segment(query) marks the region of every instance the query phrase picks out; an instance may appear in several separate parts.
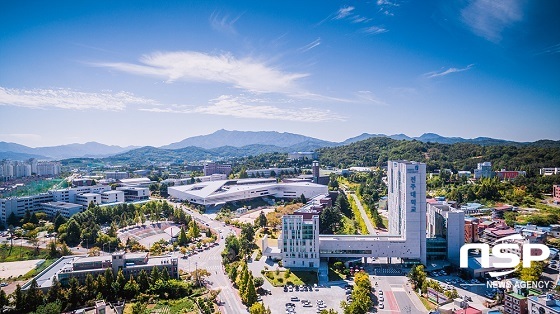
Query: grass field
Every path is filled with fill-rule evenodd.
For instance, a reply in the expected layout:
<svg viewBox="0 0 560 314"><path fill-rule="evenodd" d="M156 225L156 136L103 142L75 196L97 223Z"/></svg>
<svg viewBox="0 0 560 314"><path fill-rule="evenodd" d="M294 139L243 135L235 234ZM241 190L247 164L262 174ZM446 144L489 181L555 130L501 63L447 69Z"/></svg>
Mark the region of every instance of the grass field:
<svg viewBox="0 0 560 314"><path fill-rule="evenodd" d="M152 312L159 310L158 313L167 313L171 314L178 313L197 313L195 304L192 300L186 297L182 299L176 300L160 300L155 306L152 310Z"/></svg>
<svg viewBox="0 0 560 314"><path fill-rule="evenodd" d="M338 281L343 280L347 277L345 275L336 271L332 268L329 267L328 277L329 281Z"/></svg>
<svg viewBox="0 0 560 314"><path fill-rule="evenodd" d="M433 310L437 307L436 306L425 298L419 295L415 292L416 294L419 298L423 304L426 309L429 310Z"/></svg>
<svg viewBox="0 0 560 314"><path fill-rule="evenodd" d="M50 189L52 189L59 185L64 179L52 179L50 180L41 180L30 182L26 185L22 187L18 187L17 189L1 194L0 195L4 198L8 197L21 196L32 195L41 193L46 192Z"/></svg>
<svg viewBox="0 0 560 314"><path fill-rule="evenodd" d="M18 240L14 242L14 246L10 247L9 243L0 245L0 262L10 262L26 260L37 259L47 259L48 255L47 251L43 249L39 249L38 251L34 248L26 247L22 247L17 245Z"/></svg>
<svg viewBox="0 0 560 314"><path fill-rule="evenodd" d="M307 284L305 285L310 285L318 283L317 273L309 271L291 271L288 277L286 279L286 271L279 271L277 275L275 271L267 271L264 276L273 286L278 287L283 286L287 284L300 285Z"/></svg>

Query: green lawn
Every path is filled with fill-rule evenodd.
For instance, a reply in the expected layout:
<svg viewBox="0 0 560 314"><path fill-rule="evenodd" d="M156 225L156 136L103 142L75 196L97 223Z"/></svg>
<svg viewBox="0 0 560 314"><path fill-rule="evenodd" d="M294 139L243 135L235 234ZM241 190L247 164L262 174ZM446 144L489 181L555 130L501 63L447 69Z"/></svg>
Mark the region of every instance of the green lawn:
<svg viewBox="0 0 560 314"><path fill-rule="evenodd" d="M171 314L178 313L189 313L191 312L196 313L196 307L193 301L187 297L177 300L160 300L155 306L151 312L158 311L157 313L167 313Z"/></svg>
<svg viewBox="0 0 560 314"><path fill-rule="evenodd" d="M425 298L419 295L418 294L416 291L415 293L419 298L427 310L432 310L436 308L436 306Z"/></svg>
<svg viewBox="0 0 560 314"><path fill-rule="evenodd" d="M48 256L47 250L42 249L36 250L35 248L27 247L22 247L18 245L20 240L14 240L14 246L11 248L9 243L0 245L0 262L10 262L27 260L38 259L46 259Z"/></svg>
<svg viewBox="0 0 560 314"><path fill-rule="evenodd" d="M300 285L307 284L305 285L310 285L318 283L317 273L312 271L291 271L289 276L290 277L286 278L286 271L280 271L277 276L276 271L269 271L265 272L264 276L273 286L278 287L283 286L287 284Z"/></svg>
<svg viewBox="0 0 560 314"><path fill-rule="evenodd" d="M56 261L58 259L47 259L38 267L28 272L24 275L17 279L22 280L26 280L30 279L38 274Z"/></svg>
<svg viewBox="0 0 560 314"><path fill-rule="evenodd" d="M331 281L338 281L343 280L347 277L343 274L338 272L331 268L329 268L328 276L328 280Z"/></svg>

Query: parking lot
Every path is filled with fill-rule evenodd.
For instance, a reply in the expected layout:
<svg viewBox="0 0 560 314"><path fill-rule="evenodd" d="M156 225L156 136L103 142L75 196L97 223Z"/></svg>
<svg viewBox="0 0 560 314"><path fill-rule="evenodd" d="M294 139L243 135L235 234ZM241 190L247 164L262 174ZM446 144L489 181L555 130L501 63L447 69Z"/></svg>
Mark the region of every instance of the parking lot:
<svg viewBox="0 0 560 314"><path fill-rule="evenodd" d="M448 274L441 271L430 272L428 278L440 282L443 288L447 290L455 288L461 298L466 296L473 306L478 308L482 308L484 300L493 299L497 291L495 288L487 288L485 281L477 279L467 280L462 279L457 276Z"/></svg>
<svg viewBox="0 0 560 314"><path fill-rule="evenodd" d="M272 291L272 295L261 296L266 307L270 307L272 314L282 314L286 313L287 309L291 308L292 313L318 313L319 307L318 305L323 304L322 309L333 309L338 312L342 312L339 301L346 300L346 295L344 287L345 283L339 283L336 285L326 286L322 286L306 291L297 291L294 289L291 291L284 292L283 287L273 287L268 289ZM290 303L294 306L285 306ZM308 301L307 306L306 305L305 301Z"/></svg>

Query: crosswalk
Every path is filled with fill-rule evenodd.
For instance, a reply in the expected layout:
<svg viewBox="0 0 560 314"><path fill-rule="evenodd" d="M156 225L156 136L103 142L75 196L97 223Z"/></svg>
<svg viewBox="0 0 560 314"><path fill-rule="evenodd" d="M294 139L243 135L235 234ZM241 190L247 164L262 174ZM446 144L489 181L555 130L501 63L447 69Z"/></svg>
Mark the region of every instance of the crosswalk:
<svg viewBox="0 0 560 314"><path fill-rule="evenodd" d="M398 275L402 274L402 270L401 268L393 267L377 267L375 268L374 269L374 273L378 275Z"/></svg>

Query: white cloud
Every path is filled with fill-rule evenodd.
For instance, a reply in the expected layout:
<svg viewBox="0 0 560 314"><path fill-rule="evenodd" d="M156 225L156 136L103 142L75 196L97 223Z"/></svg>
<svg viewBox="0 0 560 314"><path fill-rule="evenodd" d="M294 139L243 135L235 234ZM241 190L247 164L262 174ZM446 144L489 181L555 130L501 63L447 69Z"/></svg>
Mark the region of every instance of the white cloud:
<svg viewBox="0 0 560 314"><path fill-rule="evenodd" d="M335 15L334 19L342 19L350 15L355 8L356 7L351 6L347 6L339 9L336 16Z"/></svg>
<svg viewBox="0 0 560 314"><path fill-rule="evenodd" d="M502 31L523 19L523 10L521 1L506 1L484 0L475 0L461 11L461 18L464 23L470 27L473 33L486 39L493 42L498 42L502 39Z"/></svg>
<svg viewBox="0 0 560 314"><path fill-rule="evenodd" d="M545 48L537 53L535 54L538 55L551 55L555 54L560 53L560 43L553 45Z"/></svg>
<svg viewBox="0 0 560 314"><path fill-rule="evenodd" d="M98 63L93 65L111 68L134 74L161 77L170 82L181 80L208 81L231 84L235 87L257 93L292 93L299 90L296 84L296 80L309 76L305 73L292 73L284 72L268 65L264 62L248 58L238 59L230 54L212 55L191 51L181 51L177 52L158 52L143 56L140 60L141 64L123 63Z"/></svg>
<svg viewBox="0 0 560 314"><path fill-rule="evenodd" d="M140 104L157 104L153 100L135 96L131 93L123 92L112 93L114 92L92 93L76 91L71 89L32 89L30 90L0 87L0 105L41 109L48 108L73 109L78 110L91 109L117 111L125 109L127 105Z"/></svg>
<svg viewBox="0 0 560 314"><path fill-rule="evenodd" d="M211 100L209 105L196 107L190 106L171 106L167 108L148 108L139 110L145 111L163 113L193 113L213 115L228 116L239 118L259 119L282 120L306 122L342 121L346 119L328 110L308 107L296 108L292 107L284 108L270 103L291 103L293 100L274 100L259 98L253 98L242 96L223 95L219 97Z"/></svg>
<svg viewBox="0 0 560 314"><path fill-rule="evenodd" d="M361 30L364 32L370 34L375 35L388 32L388 30L384 28L376 26L370 26L372 27L368 27Z"/></svg>
<svg viewBox="0 0 560 314"><path fill-rule="evenodd" d="M238 15L237 17L231 18L227 15L222 15L218 12L213 12L209 18L212 28L220 32L231 34L238 34L234 26L234 25L239 19L242 15Z"/></svg>
<svg viewBox="0 0 560 314"><path fill-rule="evenodd" d="M358 91L357 94L358 99L366 103L371 103L383 106L387 106L389 105L385 102L378 99L377 96L370 91Z"/></svg>
<svg viewBox="0 0 560 314"><path fill-rule="evenodd" d="M42 136L38 134L28 133L12 133L8 134L0 134L0 138L4 139L8 141L14 140L16 141L23 140L27 140L38 141L42 139Z"/></svg>
<svg viewBox="0 0 560 314"><path fill-rule="evenodd" d="M321 44L321 40L322 39L318 38L317 39L306 45L300 48L299 47L299 51L304 52L306 52L320 45Z"/></svg>
<svg viewBox="0 0 560 314"><path fill-rule="evenodd" d="M377 3L377 5L382 6L399 6L399 4L395 2L393 2L386 0L378 0Z"/></svg>
<svg viewBox="0 0 560 314"><path fill-rule="evenodd" d="M423 74L428 78L440 77L445 76L449 74L461 72L466 71L470 69L475 65L473 64L469 64L467 67L463 68L450 68L446 70L438 72L439 71L434 71Z"/></svg>

